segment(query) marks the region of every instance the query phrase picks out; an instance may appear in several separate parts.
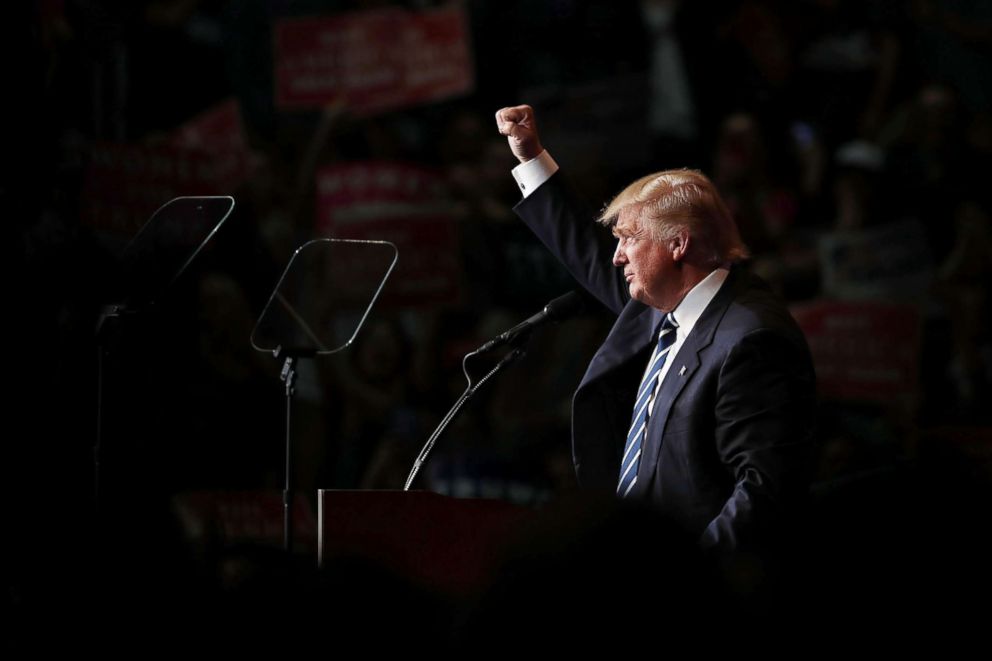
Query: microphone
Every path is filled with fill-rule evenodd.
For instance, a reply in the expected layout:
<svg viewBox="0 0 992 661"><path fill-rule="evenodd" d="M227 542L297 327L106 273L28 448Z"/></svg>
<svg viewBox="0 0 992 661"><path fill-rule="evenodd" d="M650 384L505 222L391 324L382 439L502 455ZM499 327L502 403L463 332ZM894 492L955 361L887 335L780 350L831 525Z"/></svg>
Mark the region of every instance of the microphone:
<svg viewBox="0 0 992 661"><path fill-rule="evenodd" d="M547 323L560 321L580 312L586 308L586 300L578 291L574 290L554 299L545 305L543 309L519 324L497 336L477 349L474 353L484 353L509 343L513 343L538 327Z"/></svg>

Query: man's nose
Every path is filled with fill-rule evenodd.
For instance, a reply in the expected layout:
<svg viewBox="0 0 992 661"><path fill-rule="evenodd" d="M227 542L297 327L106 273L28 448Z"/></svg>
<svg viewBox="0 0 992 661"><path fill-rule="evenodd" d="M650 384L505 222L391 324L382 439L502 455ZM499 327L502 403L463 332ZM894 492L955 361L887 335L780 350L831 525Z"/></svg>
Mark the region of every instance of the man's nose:
<svg viewBox="0 0 992 661"><path fill-rule="evenodd" d="M622 248L622 241L618 240L617 244L613 258L613 265L619 267L627 262L626 256Z"/></svg>

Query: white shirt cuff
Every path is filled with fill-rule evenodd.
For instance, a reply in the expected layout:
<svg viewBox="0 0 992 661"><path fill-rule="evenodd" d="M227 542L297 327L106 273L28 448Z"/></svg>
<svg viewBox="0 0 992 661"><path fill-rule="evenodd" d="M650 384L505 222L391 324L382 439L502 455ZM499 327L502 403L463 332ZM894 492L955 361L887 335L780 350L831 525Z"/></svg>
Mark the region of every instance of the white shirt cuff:
<svg viewBox="0 0 992 661"><path fill-rule="evenodd" d="M544 150L536 157L525 163L517 165L511 172L524 198L528 197L531 193L551 177L560 168L548 152Z"/></svg>

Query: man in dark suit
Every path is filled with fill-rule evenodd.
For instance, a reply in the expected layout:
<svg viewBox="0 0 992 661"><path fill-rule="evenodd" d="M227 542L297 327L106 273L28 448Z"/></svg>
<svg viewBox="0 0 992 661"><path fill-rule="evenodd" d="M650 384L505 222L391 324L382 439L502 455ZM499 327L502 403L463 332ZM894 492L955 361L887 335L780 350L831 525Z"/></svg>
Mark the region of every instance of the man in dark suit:
<svg viewBox="0 0 992 661"><path fill-rule="evenodd" d="M698 171L674 170L649 175L629 185L599 216L599 226L584 212L540 142L530 106L505 108L496 113L497 124L520 163L513 171L524 198L514 209L588 291L619 316L591 363L573 399L573 460L581 487L611 491L625 499L646 500L696 535L703 548L723 550L756 549L781 536L799 516L808 489L813 448L815 378L806 340L781 301L764 284L739 264L747 255L734 222L712 183ZM615 243L601 226L611 227Z"/></svg>

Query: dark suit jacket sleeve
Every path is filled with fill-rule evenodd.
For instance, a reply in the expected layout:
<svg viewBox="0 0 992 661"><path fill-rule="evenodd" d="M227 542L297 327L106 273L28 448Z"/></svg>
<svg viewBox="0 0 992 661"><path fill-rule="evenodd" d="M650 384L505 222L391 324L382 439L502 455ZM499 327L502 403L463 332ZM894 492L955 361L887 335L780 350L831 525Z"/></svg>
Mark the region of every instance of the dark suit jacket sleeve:
<svg viewBox="0 0 992 661"><path fill-rule="evenodd" d="M630 299L629 291L621 271L611 265L615 242L610 232L594 221L595 214L589 212L566 183L560 173L556 173L515 206L514 210L548 248L566 267L577 282L618 315Z"/></svg>
<svg viewBox="0 0 992 661"><path fill-rule="evenodd" d="M715 407L715 440L722 463L732 469L735 480L734 490L718 515L706 528L701 539L702 546L723 549L744 549L767 546L798 522L795 518L805 505L813 458L813 436L815 400L815 378L808 349L797 328L762 328L748 332L730 349L721 368Z"/></svg>

